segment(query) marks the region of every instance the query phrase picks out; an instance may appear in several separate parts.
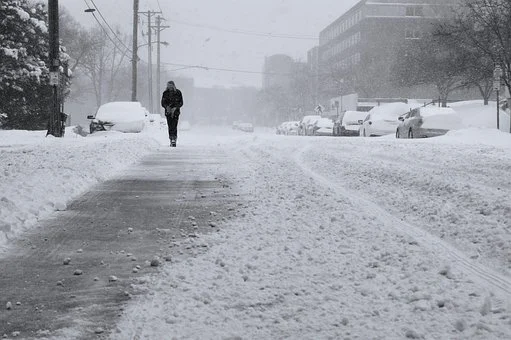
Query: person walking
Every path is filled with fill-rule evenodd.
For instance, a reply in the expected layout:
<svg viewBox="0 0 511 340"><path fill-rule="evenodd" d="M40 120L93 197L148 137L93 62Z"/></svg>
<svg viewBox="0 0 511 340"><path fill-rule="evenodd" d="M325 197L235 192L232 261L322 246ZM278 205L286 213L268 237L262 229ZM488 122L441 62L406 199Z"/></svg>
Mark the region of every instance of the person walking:
<svg viewBox="0 0 511 340"><path fill-rule="evenodd" d="M177 140L177 127L180 113L180 109L183 105L183 99L182 94L180 90L176 88L174 81L168 81L166 90L163 93L161 101L161 105L165 110L165 114L167 121L170 144L171 147L175 147Z"/></svg>

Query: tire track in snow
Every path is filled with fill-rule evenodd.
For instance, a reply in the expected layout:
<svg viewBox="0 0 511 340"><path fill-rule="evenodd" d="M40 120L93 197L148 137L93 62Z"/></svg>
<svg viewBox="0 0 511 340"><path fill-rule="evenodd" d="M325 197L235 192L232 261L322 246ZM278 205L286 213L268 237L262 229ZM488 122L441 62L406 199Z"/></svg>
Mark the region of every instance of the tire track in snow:
<svg viewBox="0 0 511 340"><path fill-rule="evenodd" d="M351 201L362 210L375 216L386 226L394 228L403 233L413 238L433 253L442 256L461 267L463 271L479 282L494 288L495 293L499 293L509 300L511 296L511 278L507 277L488 268L477 264L472 261L464 254L446 242L417 227L405 222L394 216L384 209L359 193L348 189L331 181L322 175L311 169L304 161L304 154L310 150L310 144L302 149L298 150L294 157L296 164L308 175L313 179L322 185L328 188L334 189L336 193Z"/></svg>

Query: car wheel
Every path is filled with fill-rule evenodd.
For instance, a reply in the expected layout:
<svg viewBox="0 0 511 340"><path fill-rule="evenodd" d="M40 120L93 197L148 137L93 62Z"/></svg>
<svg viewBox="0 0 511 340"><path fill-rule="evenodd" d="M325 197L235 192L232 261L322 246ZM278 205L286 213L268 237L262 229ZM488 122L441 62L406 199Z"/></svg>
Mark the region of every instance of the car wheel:
<svg viewBox="0 0 511 340"><path fill-rule="evenodd" d="M413 133L413 132L412 128L410 128L408 133L408 137L409 139L413 139L414 138Z"/></svg>

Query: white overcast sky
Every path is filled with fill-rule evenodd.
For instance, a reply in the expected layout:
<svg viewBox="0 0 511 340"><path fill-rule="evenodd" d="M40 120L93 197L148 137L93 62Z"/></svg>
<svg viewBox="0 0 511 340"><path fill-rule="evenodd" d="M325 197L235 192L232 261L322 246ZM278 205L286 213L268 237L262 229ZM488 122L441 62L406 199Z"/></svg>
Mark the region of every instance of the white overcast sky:
<svg viewBox="0 0 511 340"><path fill-rule="evenodd" d="M360 0L187 0L140 0L140 11L161 11L170 28L162 32L161 39L170 43L170 47L162 48L162 62L178 64L199 65L217 68L256 71L261 71L265 56L281 53L287 54L298 60L306 61L307 51L318 43L314 40L304 39L286 39L230 33L210 27L228 30L241 30L264 33L293 35L303 37L318 37L320 31ZM193 77L198 86L261 86L261 75L209 70L189 69L178 74ZM123 32L131 34L133 0L93 0L107 21L113 26L118 25ZM92 6L91 0L60 0L59 4L69 10L74 18L86 26L97 25L90 14L83 12L87 2ZM147 60L147 48L139 50L139 55L143 60ZM146 19L143 15L140 29L146 32ZM170 71L179 67L167 66ZM183 23L208 27L194 27ZM144 38L140 38L139 44L145 43Z"/></svg>

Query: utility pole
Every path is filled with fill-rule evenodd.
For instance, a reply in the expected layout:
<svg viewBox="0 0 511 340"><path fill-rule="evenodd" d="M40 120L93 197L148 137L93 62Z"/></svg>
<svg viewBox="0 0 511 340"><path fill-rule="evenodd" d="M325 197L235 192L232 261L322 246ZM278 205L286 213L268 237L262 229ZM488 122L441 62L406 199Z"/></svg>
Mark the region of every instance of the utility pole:
<svg viewBox="0 0 511 340"><path fill-rule="evenodd" d="M59 79L60 67L60 60L59 56L60 52L59 39L59 27L58 0L48 0L48 12L49 34L49 61L50 81L50 85L52 88L52 98L49 117L47 135L52 135L56 137L63 137L63 130L62 117L60 113L59 88L60 83Z"/></svg>
<svg viewBox="0 0 511 340"><path fill-rule="evenodd" d="M163 26L162 27L161 22L163 18L159 15L156 19L156 27L154 27L156 31L157 37L157 67L156 76L157 80L156 81L157 87L156 106L154 107L158 108L158 111L161 111L158 98L159 98L161 89L160 87L161 85L161 63L160 59L161 55L161 32L165 29L171 27L169 26Z"/></svg>
<svg viewBox="0 0 511 340"><path fill-rule="evenodd" d="M152 41L151 20L151 11L148 11L148 79L149 101L149 110L152 114L153 112L153 100L154 100L153 96L153 92L152 61Z"/></svg>
<svg viewBox="0 0 511 340"><path fill-rule="evenodd" d="M496 65L494 69L493 75L494 77L494 89L496 90L497 102L497 130L501 129L500 128L500 96L501 80L503 75L503 71L500 65Z"/></svg>
<svg viewBox="0 0 511 340"><path fill-rule="evenodd" d="M148 89L149 111L153 114L153 105L154 101L153 88L153 79L152 72L153 74L152 65L152 32L151 19L154 14L161 14L161 12L155 12L150 10L146 12L140 12L140 14L146 15L148 19L148 31L147 29L148 37Z"/></svg>
<svg viewBox="0 0 511 340"><path fill-rule="evenodd" d="M133 0L133 31L132 54L132 92L131 101L137 101L137 74L138 52L138 18L139 0Z"/></svg>

